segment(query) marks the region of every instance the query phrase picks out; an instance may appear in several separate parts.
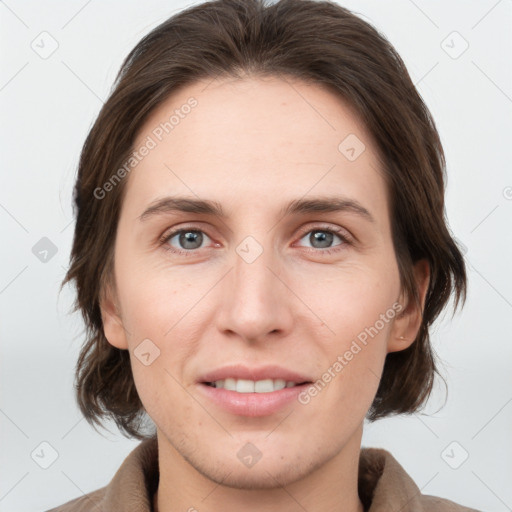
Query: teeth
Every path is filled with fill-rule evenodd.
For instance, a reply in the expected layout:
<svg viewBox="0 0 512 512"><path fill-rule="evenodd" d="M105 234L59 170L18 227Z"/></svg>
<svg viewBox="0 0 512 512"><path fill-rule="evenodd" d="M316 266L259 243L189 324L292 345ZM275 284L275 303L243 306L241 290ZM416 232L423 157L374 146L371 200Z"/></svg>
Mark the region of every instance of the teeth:
<svg viewBox="0 0 512 512"><path fill-rule="evenodd" d="M216 388L223 388L227 390L234 391L241 393L267 393L280 390L286 387L292 387L296 385L295 382L282 380L283 379L268 379L256 381L242 379L226 378L226 379L215 381L212 385Z"/></svg>

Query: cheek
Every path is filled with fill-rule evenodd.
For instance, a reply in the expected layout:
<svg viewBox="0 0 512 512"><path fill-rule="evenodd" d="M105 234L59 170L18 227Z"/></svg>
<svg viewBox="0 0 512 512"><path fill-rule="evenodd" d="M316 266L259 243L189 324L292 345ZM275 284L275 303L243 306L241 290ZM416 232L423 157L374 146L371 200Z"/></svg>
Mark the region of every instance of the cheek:
<svg viewBox="0 0 512 512"><path fill-rule="evenodd" d="M194 275L190 273L180 272L175 269L156 269L148 267L147 263L126 262L130 265L124 265L120 261L119 268L119 294L128 328L136 338L142 336L163 339L171 331L178 320L183 317L198 299L197 295L203 288L202 283L195 282Z"/></svg>
<svg viewBox="0 0 512 512"><path fill-rule="evenodd" d="M303 396L303 403L314 402L313 409L324 416L326 435L334 428L327 425L357 424L364 418L376 395L387 353L387 342L396 314L391 297L375 294L375 289L366 291L362 288L350 294L350 299L339 297L340 309L331 310L331 327L337 335L325 338L316 346L322 350L322 364L319 368L319 378L315 384L315 389ZM329 424L325 415L331 419Z"/></svg>
<svg viewBox="0 0 512 512"><path fill-rule="evenodd" d="M340 393L352 404L361 403L361 399L369 406L377 389L387 351L387 342L397 314L399 287L398 270L389 268L386 273L367 267L340 274L335 278L324 281L321 294L312 294L310 287L308 302L329 329L316 329L314 337L317 347L322 353L322 363L319 369L323 381L336 382L330 392L336 394L336 400L340 399ZM307 289L307 283L303 283L305 294Z"/></svg>
<svg viewBox="0 0 512 512"><path fill-rule="evenodd" d="M394 318L394 311L387 312L397 301L399 294L399 277L397 268L390 265L374 266L352 266L346 269L333 269L331 275L322 280L316 280L320 284L315 287L308 278L304 278L301 285L301 292L317 315L327 324L331 331L331 337L346 341L356 337L367 328L373 326L380 318L388 312L385 325L379 324L379 331L387 331L390 326L389 319Z"/></svg>

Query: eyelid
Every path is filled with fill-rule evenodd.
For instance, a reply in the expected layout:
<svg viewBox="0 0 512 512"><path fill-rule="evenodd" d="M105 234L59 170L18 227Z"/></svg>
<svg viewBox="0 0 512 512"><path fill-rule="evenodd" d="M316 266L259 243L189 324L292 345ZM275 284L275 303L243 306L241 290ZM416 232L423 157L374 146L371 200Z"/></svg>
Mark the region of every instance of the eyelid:
<svg viewBox="0 0 512 512"><path fill-rule="evenodd" d="M318 230L319 231L323 231L323 230L334 233L339 236L347 242L352 243L356 241L355 237L345 228L339 226L322 223L318 224L313 223L313 225L309 224L302 228L301 229L300 234L301 238L306 234L312 231Z"/></svg>

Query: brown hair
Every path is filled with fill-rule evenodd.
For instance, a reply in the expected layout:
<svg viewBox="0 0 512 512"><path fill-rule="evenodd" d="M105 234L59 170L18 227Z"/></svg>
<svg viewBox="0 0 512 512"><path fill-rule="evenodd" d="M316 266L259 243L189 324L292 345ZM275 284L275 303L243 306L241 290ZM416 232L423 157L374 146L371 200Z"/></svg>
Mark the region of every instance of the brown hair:
<svg viewBox="0 0 512 512"><path fill-rule="evenodd" d="M444 206L445 160L441 142L431 115L414 86L402 60L384 36L362 19L333 2L312 0L284 0L266 5L264 0L216 0L191 7L171 17L146 35L127 56L116 79L112 93L102 108L86 140L81 153L74 195L76 223L69 270L62 285L74 279L77 290L75 310L80 310L85 320L87 337L76 366L76 392L80 409L91 424L101 424L102 418L111 417L125 434L142 439L141 427L145 412L134 384L128 351L115 348L108 343L103 332L100 301L106 285L113 280L114 243L126 179L122 180L101 200L95 193L130 156L137 133L149 114L177 89L204 78L258 76L289 76L328 87L355 109L371 134L382 156L390 201L393 241L403 290L417 301L418 295L413 274L413 263L421 259L429 261L431 274L421 326L416 340L406 350L388 353L378 391L366 418L371 421L391 414L412 413L424 405L432 390L435 372L439 375L429 337L429 328L455 292L455 308L466 295L466 272L463 258L447 227Z"/></svg>

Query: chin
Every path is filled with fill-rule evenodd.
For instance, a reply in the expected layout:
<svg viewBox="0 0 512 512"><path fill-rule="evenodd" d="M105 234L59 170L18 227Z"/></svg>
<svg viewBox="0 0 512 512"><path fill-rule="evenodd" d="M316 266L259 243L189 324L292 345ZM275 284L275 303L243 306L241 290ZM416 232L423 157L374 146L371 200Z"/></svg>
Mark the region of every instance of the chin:
<svg viewBox="0 0 512 512"><path fill-rule="evenodd" d="M284 463L283 460L281 465L260 461L257 465L250 468L245 468L238 465L232 468L232 464L226 464L223 469L215 468L207 468L195 466L195 469L208 479L222 486L236 489L255 490L267 490L279 488L290 484L304 477L309 472L304 468L299 467L295 464Z"/></svg>
<svg viewBox="0 0 512 512"><path fill-rule="evenodd" d="M282 446L280 450L278 445L263 447L260 453L256 452L255 445L262 444L255 440L253 445L251 442L240 444L243 448L238 447L232 450L230 446L208 453L208 449L198 449L192 453L187 454L182 451L182 455L193 468L208 479L222 486L238 489L255 490L267 490L279 488L299 481L323 465L333 454L323 453L320 447L307 454L299 445L289 446ZM254 455L253 461L243 459Z"/></svg>

